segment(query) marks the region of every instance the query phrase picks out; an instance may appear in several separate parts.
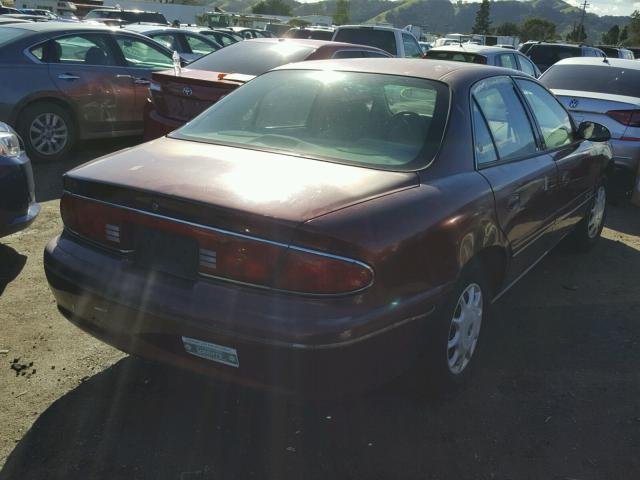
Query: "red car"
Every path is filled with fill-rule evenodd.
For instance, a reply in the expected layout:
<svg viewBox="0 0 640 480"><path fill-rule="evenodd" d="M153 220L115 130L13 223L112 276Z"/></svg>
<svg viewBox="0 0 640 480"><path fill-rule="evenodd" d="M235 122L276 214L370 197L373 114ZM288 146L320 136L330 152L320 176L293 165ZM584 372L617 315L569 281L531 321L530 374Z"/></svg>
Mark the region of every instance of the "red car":
<svg viewBox="0 0 640 480"><path fill-rule="evenodd" d="M384 382L418 361L429 367L416 381L457 383L467 378L490 306L563 238L577 249L587 249L597 242L605 220L606 181L611 155L606 128L587 121L576 127L565 109L537 80L509 69L453 62L403 59L366 59L305 62L279 68L256 78L169 136L104 157L66 173L61 203L64 231L47 245L43 264L60 311L76 325L122 350L238 382L292 390L335 392Z"/></svg>
<svg viewBox="0 0 640 480"><path fill-rule="evenodd" d="M145 108L144 137L146 141L165 135L179 127L199 114L231 91L258 75L284 64L302 61L337 58L356 58L391 57L387 52L373 47L344 43L306 39L263 38L244 41L233 44L190 63L177 77L172 69L153 74L150 89L150 99Z"/></svg>

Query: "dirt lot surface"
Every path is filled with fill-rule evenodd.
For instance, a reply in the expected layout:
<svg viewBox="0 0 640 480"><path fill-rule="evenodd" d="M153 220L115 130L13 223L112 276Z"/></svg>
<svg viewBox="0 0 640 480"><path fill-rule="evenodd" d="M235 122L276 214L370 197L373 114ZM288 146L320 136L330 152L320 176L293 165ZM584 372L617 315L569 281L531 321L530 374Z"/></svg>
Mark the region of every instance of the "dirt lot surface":
<svg viewBox="0 0 640 480"><path fill-rule="evenodd" d="M102 144L67 163L35 167L42 213L30 229L0 240L0 479L317 479L334 478L391 479L640 479L640 209L626 206L611 208L602 240L589 255L572 255L553 252L495 306L494 315L482 333L481 367L466 390L439 397L418 395L407 377L366 395L330 402L306 402L215 383L189 373L161 368L120 353L75 328L58 313L44 277L41 254L46 243L61 230L58 206L61 173L75 164L126 143Z"/></svg>

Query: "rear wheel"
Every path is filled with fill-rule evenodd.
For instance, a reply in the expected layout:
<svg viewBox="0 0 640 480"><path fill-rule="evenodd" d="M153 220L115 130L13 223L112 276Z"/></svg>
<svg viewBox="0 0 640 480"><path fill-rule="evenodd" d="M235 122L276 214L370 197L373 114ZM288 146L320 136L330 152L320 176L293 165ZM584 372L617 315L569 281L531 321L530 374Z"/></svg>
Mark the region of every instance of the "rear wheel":
<svg viewBox="0 0 640 480"><path fill-rule="evenodd" d="M432 388L443 389L454 387L466 382L477 362L479 341L481 328L488 316L491 298L485 276L478 266L472 265L465 269L454 287L440 306L436 309L433 327L430 331L425 359L426 363L425 367L429 375L427 381Z"/></svg>
<svg viewBox="0 0 640 480"><path fill-rule="evenodd" d="M41 102L36 104L29 106L21 113L18 128L20 134L24 142L27 153L33 161L41 162L56 161L66 156L72 149L76 140L76 130L72 117L66 109L53 102Z"/></svg>

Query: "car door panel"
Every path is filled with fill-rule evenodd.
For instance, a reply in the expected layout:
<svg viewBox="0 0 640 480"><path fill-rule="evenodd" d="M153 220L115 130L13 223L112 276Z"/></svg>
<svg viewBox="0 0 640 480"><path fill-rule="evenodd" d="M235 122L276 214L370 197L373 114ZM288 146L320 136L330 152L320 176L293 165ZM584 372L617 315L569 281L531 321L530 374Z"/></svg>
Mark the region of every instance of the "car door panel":
<svg viewBox="0 0 640 480"><path fill-rule="evenodd" d="M110 49L107 36L99 34L89 34L85 35L72 35L50 40L46 48L56 52L54 58L49 54L47 59L49 77L56 87L67 99L74 109L83 137L109 136L114 133L129 130L134 112L135 91L131 85L126 68L119 66Z"/></svg>
<svg viewBox="0 0 640 480"><path fill-rule="evenodd" d="M472 112L474 127L474 139L477 168L490 184L494 193L498 223L509 243L512 257L507 270L507 281L511 281L519 276L553 246L553 227L557 213L558 204L557 200L558 174L556 163L546 152L540 150L530 118L512 80L508 77L495 77L480 82L473 89Z"/></svg>

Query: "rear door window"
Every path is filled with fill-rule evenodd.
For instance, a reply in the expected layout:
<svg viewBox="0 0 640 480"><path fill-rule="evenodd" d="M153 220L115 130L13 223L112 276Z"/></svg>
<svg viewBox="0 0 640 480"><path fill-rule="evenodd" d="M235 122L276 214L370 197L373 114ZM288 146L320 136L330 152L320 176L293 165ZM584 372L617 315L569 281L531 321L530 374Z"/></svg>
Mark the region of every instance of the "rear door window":
<svg viewBox="0 0 640 480"><path fill-rule="evenodd" d="M74 35L52 39L42 44L31 49L31 53L40 60L46 63L78 64L98 66L110 66L117 65L116 59L111 47L108 36L97 34L89 34L85 35Z"/></svg>
<svg viewBox="0 0 640 480"><path fill-rule="evenodd" d="M214 51L218 49L218 48L198 37L194 35L186 34L185 32L184 36L190 49L192 53L199 55L205 55Z"/></svg>
<svg viewBox="0 0 640 480"><path fill-rule="evenodd" d="M496 77L479 82L473 89L472 93L487 122L501 160L509 160L531 155L537 153L537 146L532 127L523 105L515 90L515 86L509 77Z"/></svg>
<svg viewBox="0 0 640 480"><path fill-rule="evenodd" d="M181 51L180 44L177 38L174 34L156 34L152 35L149 35L152 39L160 43L166 47L173 51Z"/></svg>

